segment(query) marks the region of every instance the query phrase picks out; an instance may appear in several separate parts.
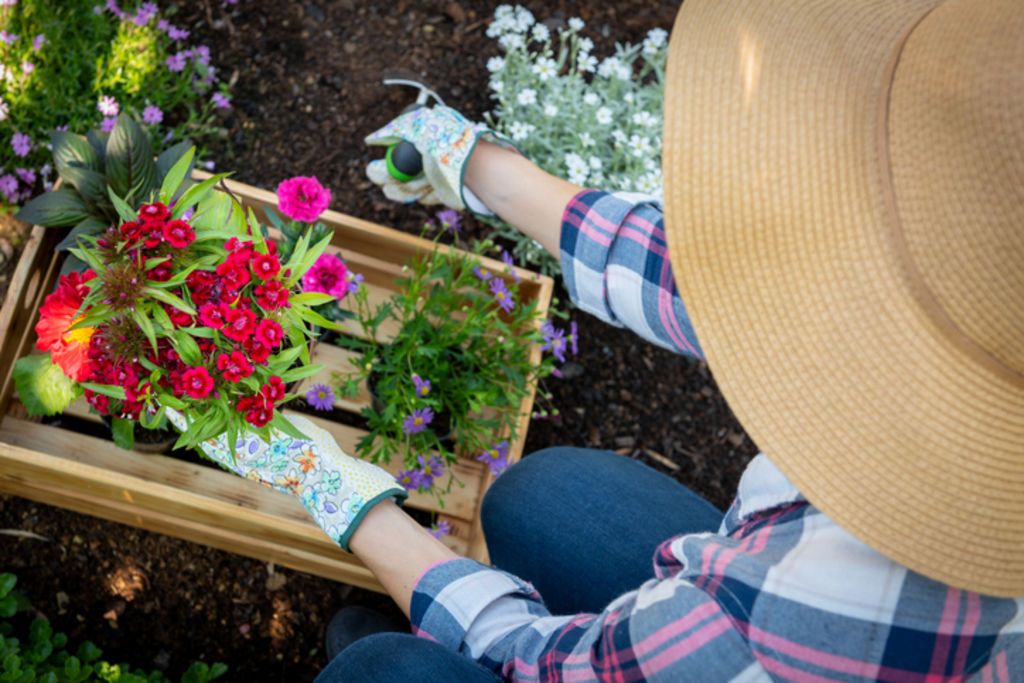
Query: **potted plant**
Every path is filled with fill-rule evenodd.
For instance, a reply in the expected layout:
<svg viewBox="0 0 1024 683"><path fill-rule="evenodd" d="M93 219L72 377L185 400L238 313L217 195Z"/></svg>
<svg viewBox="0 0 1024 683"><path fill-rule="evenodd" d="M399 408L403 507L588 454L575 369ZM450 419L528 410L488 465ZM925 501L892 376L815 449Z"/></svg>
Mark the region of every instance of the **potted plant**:
<svg viewBox="0 0 1024 683"><path fill-rule="evenodd" d="M229 192L214 191L223 174L194 184L188 180L195 149L174 147L154 161L145 137L132 119L122 115L108 139L94 133L88 138L66 133L54 135L54 164L66 184L32 201L20 214L23 219L47 226L76 226L62 243L76 259L40 309L37 349L41 352L18 359L13 373L20 398L30 414L51 415L62 411L82 393L94 411L111 418L114 440L125 449L133 447L135 423L149 429L165 427L164 410L174 408L193 420L191 428L177 439L176 446L189 448L226 432L232 445L244 430L256 431L269 440L271 426L298 438L302 436L275 408L292 398L286 385L316 373L308 351L314 325L329 329L337 326L311 309L334 299L326 294L299 291L299 281L328 245L330 234L313 245L308 232L296 238L284 263L258 222Z"/></svg>

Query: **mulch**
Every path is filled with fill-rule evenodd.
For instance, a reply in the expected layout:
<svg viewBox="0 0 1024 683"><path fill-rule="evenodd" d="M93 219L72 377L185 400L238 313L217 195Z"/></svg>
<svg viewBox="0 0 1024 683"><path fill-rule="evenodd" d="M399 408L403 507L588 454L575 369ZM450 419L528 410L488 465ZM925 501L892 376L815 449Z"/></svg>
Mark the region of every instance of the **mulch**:
<svg viewBox="0 0 1024 683"><path fill-rule="evenodd" d="M486 92L486 59L498 53L495 42L483 35L495 5L477 0L376 3L347 0L283 3L272 0L249 0L224 8L218 0L178 1L175 22L211 46L222 77L234 80L233 108L223 114L221 136L208 146L207 157L243 181L270 189L292 175L315 175L333 191L333 209L416 234L432 212L422 207L389 203L363 176L365 166L377 153L361 140L412 101L410 90L381 85L385 68L405 68L431 83L448 103L477 119L492 106ZM0 496L0 528L30 531L42 538L6 537L0 543L0 570L14 571L40 611L74 639L91 638L112 661L131 660L137 667L165 669L173 678L195 658L229 663L228 680L311 680L326 663L322 647L323 630L333 612L344 605L362 604L398 616L395 606L384 596L209 548L9 496ZM531 423L526 452L554 445L571 444L612 450L641 461L693 488L723 510L730 501L740 474L756 449L727 407L706 365L666 351L573 309L580 334L580 353L565 366L565 378L544 383L561 416ZM601 56L608 54L616 41L639 41L651 27L670 28L678 4L674 1L616 0L606 3L525 3L539 19L583 18ZM483 235L486 228L467 218L466 233Z"/></svg>

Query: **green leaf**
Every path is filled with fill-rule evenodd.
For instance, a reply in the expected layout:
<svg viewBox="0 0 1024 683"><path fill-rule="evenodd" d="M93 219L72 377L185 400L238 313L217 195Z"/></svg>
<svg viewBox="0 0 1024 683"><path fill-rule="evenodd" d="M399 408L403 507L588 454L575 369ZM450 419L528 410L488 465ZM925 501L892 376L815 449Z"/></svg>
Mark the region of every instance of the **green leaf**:
<svg viewBox="0 0 1024 683"><path fill-rule="evenodd" d="M84 199L96 206L101 206L108 201L106 179L102 173L75 166L66 166L58 171L61 178L72 185Z"/></svg>
<svg viewBox="0 0 1024 683"><path fill-rule="evenodd" d="M75 382L67 377L59 366L53 364L48 354L31 354L17 360L13 372L16 387L22 402L30 415L38 416L42 415L51 416L63 411L76 397Z"/></svg>
<svg viewBox="0 0 1024 683"><path fill-rule="evenodd" d="M175 205L172 215L172 219L179 219L184 215L185 211L203 200L216 184L218 182L226 176L222 174L212 176L206 180L190 187L183 193L181 197Z"/></svg>
<svg viewBox="0 0 1024 683"><path fill-rule="evenodd" d="M303 320L307 321L326 329L331 330L339 330L343 329L343 326L333 321L329 320L315 311L308 309L299 314Z"/></svg>
<svg viewBox="0 0 1024 683"><path fill-rule="evenodd" d="M28 223L47 227L65 227L75 225L90 217L91 213L87 204L74 188L62 187L43 194L33 199L20 210L14 217Z"/></svg>
<svg viewBox="0 0 1024 683"><path fill-rule="evenodd" d="M191 366L199 366L202 362L202 357L200 349L194 339L183 329L179 329L174 332L175 348L185 363Z"/></svg>
<svg viewBox="0 0 1024 683"><path fill-rule="evenodd" d="M337 297L332 295L321 292L314 292L304 292L297 295L291 295L288 301L303 303L312 306L316 306L337 301Z"/></svg>
<svg viewBox="0 0 1024 683"><path fill-rule="evenodd" d="M106 272L106 268L92 249L71 248L68 251L73 255L85 262L88 266L101 275Z"/></svg>
<svg viewBox="0 0 1024 683"><path fill-rule="evenodd" d="M304 345L295 345L297 346L292 346L282 351L270 359L271 362L276 363L282 363L288 365L294 362L302 352Z"/></svg>
<svg viewBox="0 0 1024 683"><path fill-rule="evenodd" d="M281 379L283 383L287 384L291 382L309 377L322 370L324 366L320 365L308 365L290 369L281 374Z"/></svg>
<svg viewBox="0 0 1024 683"><path fill-rule="evenodd" d="M237 205L230 195L223 192L211 192L198 204L195 215L191 221L193 225L202 226L201 237L204 239L216 237L227 239L232 236L240 236L245 234L244 220L236 220L241 212L236 210ZM228 234L229 237L221 237Z"/></svg>
<svg viewBox="0 0 1024 683"><path fill-rule="evenodd" d="M210 339L216 338L215 331L211 329L191 326L187 327L179 328L188 332L191 336L196 337Z"/></svg>
<svg viewBox="0 0 1024 683"><path fill-rule="evenodd" d="M111 428L114 442L119 447L126 450L131 450L134 446L134 422L129 420L113 416Z"/></svg>
<svg viewBox="0 0 1024 683"><path fill-rule="evenodd" d="M106 385L89 382L81 382L80 385L84 388L109 397L121 400L126 400L125 388L112 385Z"/></svg>
<svg viewBox="0 0 1024 683"><path fill-rule="evenodd" d="M97 172L102 172L104 168L103 159L86 137L66 131L54 131L50 132L50 138L55 169L59 172L65 167L69 166L82 168Z"/></svg>
<svg viewBox="0 0 1024 683"><path fill-rule="evenodd" d="M63 251L78 245L78 238L85 236L95 235L104 232L108 226L107 221L94 217L90 217L77 224L61 242L56 247L56 251Z"/></svg>
<svg viewBox="0 0 1024 683"><path fill-rule="evenodd" d="M6 597L14 588L17 582L17 577L12 573L6 572L0 575L0 598Z"/></svg>
<svg viewBox="0 0 1024 683"><path fill-rule="evenodd" d="M155 332L152 323L144 312L140 312L138 309L132 313L132 317L149 341L154 351L157 352L157 344Z"/></svg>
<svg viewBox="0 0 1024 683"><path fill-rule="evenodd" d="M105 162L107 145L110 137L110 133L98 130L91 130L86 133L86 137L88 141L92 146L103 163L103 168L94 170L105 170Z"/></svg>
<svg viewBox="0 0 1024 683"><path fill-rule="evenodd" d="M17 600L13 595L9 595L0 600L0 617L7 618L13 617L17 610Z"/></svg>
<svg viewBox="0 0 1024 683"><path fill-rule="evenodd" d="M193 307L177 296L164 290L151 287L145 287L142 292L172 306L177 309L193 316L197 314Z"/></svg>
<svg viewBox="0 0 1024 683"><path fill-rule="evenodd" d="M118 196L134 196L136 206L144 203L156 187L157 179L157 169L147 135L130 115L122 113L117 120L106 146L106 165L107 183Z"/></svg>
<svg viewBox="0 0 1024 683"><path fill-rule="evenodd" d="M304 434L289 420L279 412L275 411L271 421L270 426L279 430L287 435L297 439L308 439L308 436Z"/></svg>
<svg viewBox="0 0 1024 683"><path fill-rule="evenodd" d="M122 220L126 222L133 221L138 221L138 215L136 211L116 193L112 186L108 186L108 195L115 209Z"/></svg>
<svg viewBox="0 0 1024 683"><path fill-rule="evenodd" d="M159 393L156 398L158 403L162 406L166 406L178 410L183 410L186 406L184 402L170 394L163 393Z"/></svg>
<svg viewBox="0 0 1024 683"><path fill-rule="evenodd" d="M166 204L170 204L174 197L178 194L181 183L192 169L195 147L190 147L169 170L163 180L160 189L160 200Z"/></svg>
<svg viewBox="0 0 1024 683"><path fill-rule="evenodd" d="M190 141L183 141L163 151L157 158L157 178L161 185L160 197L163 202L168 204L178 197L187 188L182 186L185 179L189 178L194 167L195 148ZM172 186L169 178L176 177L176 168L187 155L188 160L185 165L184 171Z"/></svg>

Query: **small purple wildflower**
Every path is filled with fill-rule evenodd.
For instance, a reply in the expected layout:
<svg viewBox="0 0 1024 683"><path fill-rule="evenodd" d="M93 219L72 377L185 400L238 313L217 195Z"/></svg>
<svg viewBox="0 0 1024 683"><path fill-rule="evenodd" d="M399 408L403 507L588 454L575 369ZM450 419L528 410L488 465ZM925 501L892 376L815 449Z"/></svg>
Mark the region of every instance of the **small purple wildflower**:
<svg viewBox="0 0 1024 683"><path fill-rule="evenodd" d="M417 470L404 470L397 473L396 478L397 482L408 491L420 488L422 485L422 478L421 473Z"/></svg>
<svg viewBox="0 0 1024 683"><path fill-rule="evenodd" d="M436 214L437 219L441 222L442 227L453 232L458 232L461 227L461 217L457 211L449 208L441 211Z"/></svg>
<svg viewBox="0 0 1024 683"><path fill-rule="evenodd" d="M126 18L126 13L120 9L115 0L106 0L106 9L120 19Z"/></svg>
<svg viewBox="0 0 1024 683"><path fill-rule="evenodd" d="M403 422L403 431L407 434L412 434L424 431L434 418L434 414L431 408L428 407L414 410L407 416Z"/></svg>
<svg viewBox="0 0 1024 683"><path fill-rule="evenodd" d="M69 126L67 125L69 124L61 124L63 125L58 125L55 130L62 131L67 131Z"/></svg>
<svg viewBox="0 0 1024 683"><path fill-rule="evenodd" d="M578 327L576 321L571 321L570 328L570 336L569 338L571 346L571 352L574 356L578 354Z"/></svg>
<svg viewBox="0 0 1024 683"><path fill-rule="evenodd" d="M8 173L0 176L0 190L9 200L13 202L17 196L18 182L14 175Z"/></svg>
<svg viewBox="0 0 1024 683"><path fill-rule="evenodd" d="M183 40L188 38L190 34L189 30L179 29L173 25L168 25L167 34L170 39L177 41Z"/></svg>
<svg viewBox="0 0 1024 683"><path fill-rule="evenodd" d="M412 378L417 396L422 398L429 394L431 387L431 382L428 380L424 380L418 375L414 374Z"/></svg>
<svg viewBox="0 0 1024 683"><path fill-rule="evenodd" d="M493 277L490 282L491 291L499 306L507 312L511 312L514 308L515 304L512 294L508 291L503 280L498 277Z"/></svg>
<svg viewBox="0 0 1024 683"><path fill-rule="evenodd" d="M114 129L117 120L116 117L107 117L102 120L100 126L100 130L104 132L110 132Z"/></svg>
<svg viewBox="0 0 1024 683"><path fill-rule="evenodd" d="M354 273L350 270L346 276L350 283L350 291L354 293L357 291L364 278L363 274L359 273L360 274Z"/></svg>
<svg viewBox="0 0 1024 683"><path fill-rule="evenodd" d="M47 37L43 34L39 34L34 37L33 43L33 51L38 51L44 44L48 43Z"/></svg>
<svg viewBox="0 0 1024 683"><path fill-rule="evenodd" d="M514 268L514 261L512 256L504 248L501 255L501 259L508 267L508 271L516 282L522 281L520 277L516 272Z"/></svg>
<svg viewBox="0 0 1024 683"><path fill-rule="evenodd" d="M223 94L218 92L213 95L211 99L213 103L217 108L221 108L230 109L231 107L229 98Z"/></svg>
<svg viewBox="0 0 1024 683"><path fill-rule="evenodd" d="M204 168L208 171L213 171L215 167L215 161L211 160L208 160L204 162L203 163Z"/></svg>
<svg viewBox="0 0 1024 683"><path fill-rule="evenodd" d="M191 207L185 211L182 215L182 220L187 222L191 220L195 214L195 210L194 207Z"/></svg>
<svg viewBox="0 0 1024 683"><path fill-rule="evenodd" d="M101 96L98 101L97 108L104 117L117 116L120 107L113 96Z"/></svg>
<svg viewBox="0 0 1024 683"><path fill-rule="evenodd" d="M545 344L541 346L541 351L550 350L555 357L561 362L565 361L566 342L563 329L554 327L549 321L546 325L542 325L542 331L544 335Z"/></svg>
<svg viewBox="0 0 1024 683"><path fill-rule="evenodd" d="M428 488L433 485L434 480L442 475L444 471L444 465L440 458L436 454L431 456L426 462L423 455L416 456L420 466L419 472L421 476L424 488Z"/></svg>
<svg viewBox="0 0 1024 683"><path fill-rule="evenodd" d="M16 168L15 172L24 183L31 186L35 181L37 176L34 170L22 168Z"/></svg>
<svg viewBox="0 0 1024 683"><path fill-rule="evenodd" d="M474 274L480 279L486 282L490 281L493 277L491 272L487 269L482 266L478 266L473 268Z"/></svg>
<svg viewBox="0 0 1024 683"><path fill-rule="evenodd" d="M211 59L211 55L209 47L205 45L200 45L194 49L194 58L200 63L204 65L209 65Z"/></svg>
<svg viewBox="0 0 1024 683"><path fill-rule="evenodd" d="M508 452L509 444L507 440L492 445L491 449L487 450L475 459L488 465L491 472L494 476L498 476L509 467L508 458Z"/></svg>
<svg viewBox="0 0 1024 683"><path fill-rule="evenodd" d="M321 383L316 383L304 394L308 402L315 409L323 411L330 411L333 407L333 402L335 397L330 387Z"/></svg>
<svg viewBox="0 0 1024 683"><path fill-rule="evenodd" d="M20 157L24 157L28 155L32 149L33 146L31 138L27 135L19 132L15 132L12 137L11 141L11 145L16 155Z"/></svg>
<svg viewBox="0 0 1024 683"><path fill-rule="evenodd" d="M132 20L135 25L140 27L146 25L158 11L158 6L152 2L145 2L139 7L135 16Z"/></svg>
<svg viewBox="0 0 1024 683"><path fill-rule="evenodd" d="M164 61L169 70L173 72L182 72L186 64L186 59L183 53L179 51L169 57Z"/></svg>
<svg viewBox="0 0 1024 683"><path fill-rule="evenodd" d="M157 28L161 31L166 33L170 26L169 22L165 19L160 19L157 24Z"/></svg>
<svg viewBox="0 0 1024 683"><path fill-rule="evenodd" d="M159 107L154 105L149 105L143 110L143 114L142 116L143 122L149 125L153 125L161 123L163 119L163 113Z"/></svg>
<svg viewBox="0 0 1024 683"><path fill-rule="evenodd" d="M0 0L0 6L13 6L17 4L17 0Z"/></svg>
<svg viewBox="0 0 1024 683"><path fill-rule="evenodd" d="M451 529L450 523L446 520L441 520L432 526L428 533L435 538L439 539L451 533Z"/></svg>
<svg viewBox="0 0 1024 683"><path fill-rule="evenodd" d="M1 41L7 44L11 44L18 40L19 36L16 34L11 34L4 30L0 30L0 41Z"/></svg>
<svg viewBox="0 0 1024 683"><path fill-rule="evenodd" d="M22 70L25 75L32 73L36 69L33 63L27 61L23 61L21 65Z"/></svg>

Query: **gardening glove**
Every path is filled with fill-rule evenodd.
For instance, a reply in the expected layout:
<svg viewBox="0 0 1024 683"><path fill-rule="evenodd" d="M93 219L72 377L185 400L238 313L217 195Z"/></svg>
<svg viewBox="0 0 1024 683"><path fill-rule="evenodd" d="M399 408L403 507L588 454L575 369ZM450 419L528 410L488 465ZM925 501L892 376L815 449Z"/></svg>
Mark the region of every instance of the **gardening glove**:
<svg viewBox="0 0 1024 683"><path fill-rule="evenodd" d="M242 476L297 496L321 528L346 552L350 552L348 543L358 525L368 511L379 502L392 497L401 502L409 495L389 473L375 465L346 455L330 434L299 415L285 416L308 439L295 439L276 429L269 445L257 434L249 432L238 437L234 460L227 446L227 434L207 441L200 446L207 456L222 466ZM167 408L166 415L180 432L189 428L186 418L177 411Z"/></svg>
<svg viewBox="0 0 1024 683"><path fill-rule="evenodd" d="M431 108L424 106L401 115L366 138L365 142L370 145L393 145L405 140L411 142L422 155L424 177L405 182L396 179L388 172L386 160L372 161L367 168L367 177L382 188L386 197L402 201L417 200L424 204L441 203L458 210L468 208L476 214L494 215L462 182L465 165L481 136L505 147L519 151L513 144L483 124L470 122L460 113L448 107L439 105Z"/></svg>

